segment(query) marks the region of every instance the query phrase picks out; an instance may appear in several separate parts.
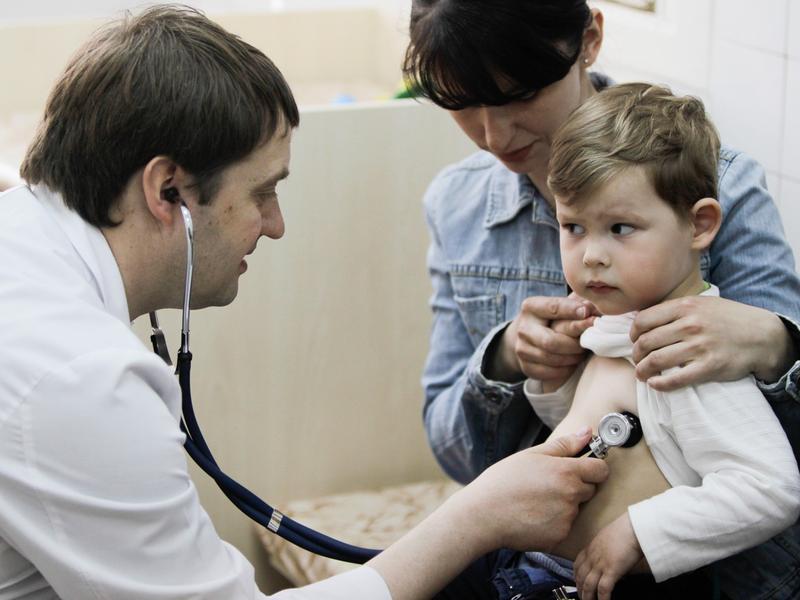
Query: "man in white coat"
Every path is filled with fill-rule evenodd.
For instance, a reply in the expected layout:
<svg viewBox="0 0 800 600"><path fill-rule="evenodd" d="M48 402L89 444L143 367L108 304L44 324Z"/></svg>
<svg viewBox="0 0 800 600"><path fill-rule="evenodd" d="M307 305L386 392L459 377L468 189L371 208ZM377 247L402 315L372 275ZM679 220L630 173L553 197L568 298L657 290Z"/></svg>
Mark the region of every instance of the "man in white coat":
<svg viewBox="0 0 800 600"><path fill-rule="evenodd" d="M191 9L161 6L103 28L73 59L51 93L42 123L21 167L26 184L0 196L0 594L3 598L146 599L263 599L254 582L252 568L237 550L219 539L188 475L179 426L180 391L172 372L132 334L129 321L152 310L182 305L186 244L178 199L186 203L193 216L196 245L193 308L229 304L235 297L246 258L262 235L277 240L285 231L275 187L288 173L291 135L300 120L293 97L281 74L263 54ZM579 505L608 474L601 460L569 458L588 441L588 431L513 456L491 468L393 546L359 569L303 589L280 592L279 598L429 598L481 555L499 547L547 549L566 535Z"/></svg>

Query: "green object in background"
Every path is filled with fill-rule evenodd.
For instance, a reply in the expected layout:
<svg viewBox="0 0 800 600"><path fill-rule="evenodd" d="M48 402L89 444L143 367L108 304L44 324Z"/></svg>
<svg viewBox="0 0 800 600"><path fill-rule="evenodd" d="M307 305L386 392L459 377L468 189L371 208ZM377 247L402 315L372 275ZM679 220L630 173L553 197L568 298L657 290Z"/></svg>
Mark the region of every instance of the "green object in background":
<svg viewBox="0 0 800 600"><path fill-rule="evenodd" d="M417 98L421 96L418 89L414 87L410 87L407 82L403 82L400 89L392 95L392 99L398 99Z"/></svg>

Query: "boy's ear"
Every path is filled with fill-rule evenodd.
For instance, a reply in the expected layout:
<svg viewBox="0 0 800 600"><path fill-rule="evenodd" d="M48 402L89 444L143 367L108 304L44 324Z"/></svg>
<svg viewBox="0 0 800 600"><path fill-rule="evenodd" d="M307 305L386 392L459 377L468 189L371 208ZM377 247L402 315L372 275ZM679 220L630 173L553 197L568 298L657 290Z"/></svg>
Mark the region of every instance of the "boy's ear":
<svg viewBox="0 0 800 600"><path fill-rule="evenodd" d="M697 250L703 250L710 246L714 239L721 225L722 217L721 207L718 201L712 198L703 198L695 203L691 210L691 220L694 232L693 234L692 249Z"/></svg>

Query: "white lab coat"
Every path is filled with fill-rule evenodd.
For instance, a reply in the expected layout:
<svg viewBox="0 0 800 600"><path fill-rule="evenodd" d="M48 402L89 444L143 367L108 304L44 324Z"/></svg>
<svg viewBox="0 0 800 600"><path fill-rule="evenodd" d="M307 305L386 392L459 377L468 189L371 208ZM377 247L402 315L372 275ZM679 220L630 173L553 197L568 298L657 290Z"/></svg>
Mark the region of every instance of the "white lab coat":
<svg viewBox="0 0 800 600"><path fill-rule="evenodd" d="M122 278L104 235L65 207L59 196L41 187L17 187L0 196L0 598L58 598L82 600L242 599L265 598L255 586L252 567L236 549L219 539L189 476L179 428L180 390L172 371L131 332ZM277 593L275 599L391 599L385 583L374 570L364 567L310 587Z"/></svg>

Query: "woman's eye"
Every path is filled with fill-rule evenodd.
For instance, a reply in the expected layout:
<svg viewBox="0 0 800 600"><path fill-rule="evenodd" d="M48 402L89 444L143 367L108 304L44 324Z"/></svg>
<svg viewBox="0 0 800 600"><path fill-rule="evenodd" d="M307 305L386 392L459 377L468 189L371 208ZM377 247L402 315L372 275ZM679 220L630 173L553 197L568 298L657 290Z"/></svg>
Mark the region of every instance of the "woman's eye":
<svg viewBox="0 0 800 600"><path fill-rule="evenodd" d="M630 225L621 223L618 223L611 226L611 232L616 235L628 235L634 231L634 227Z"/></svg>
<svg viewBox="0 0 800 600"><path fill-rule="evenodd" d="M567 230L570 233L574 235L580 235L584 233L585 229L581 226L577 224L571 223L566 223L562 225L562 228Z"/></svg>

